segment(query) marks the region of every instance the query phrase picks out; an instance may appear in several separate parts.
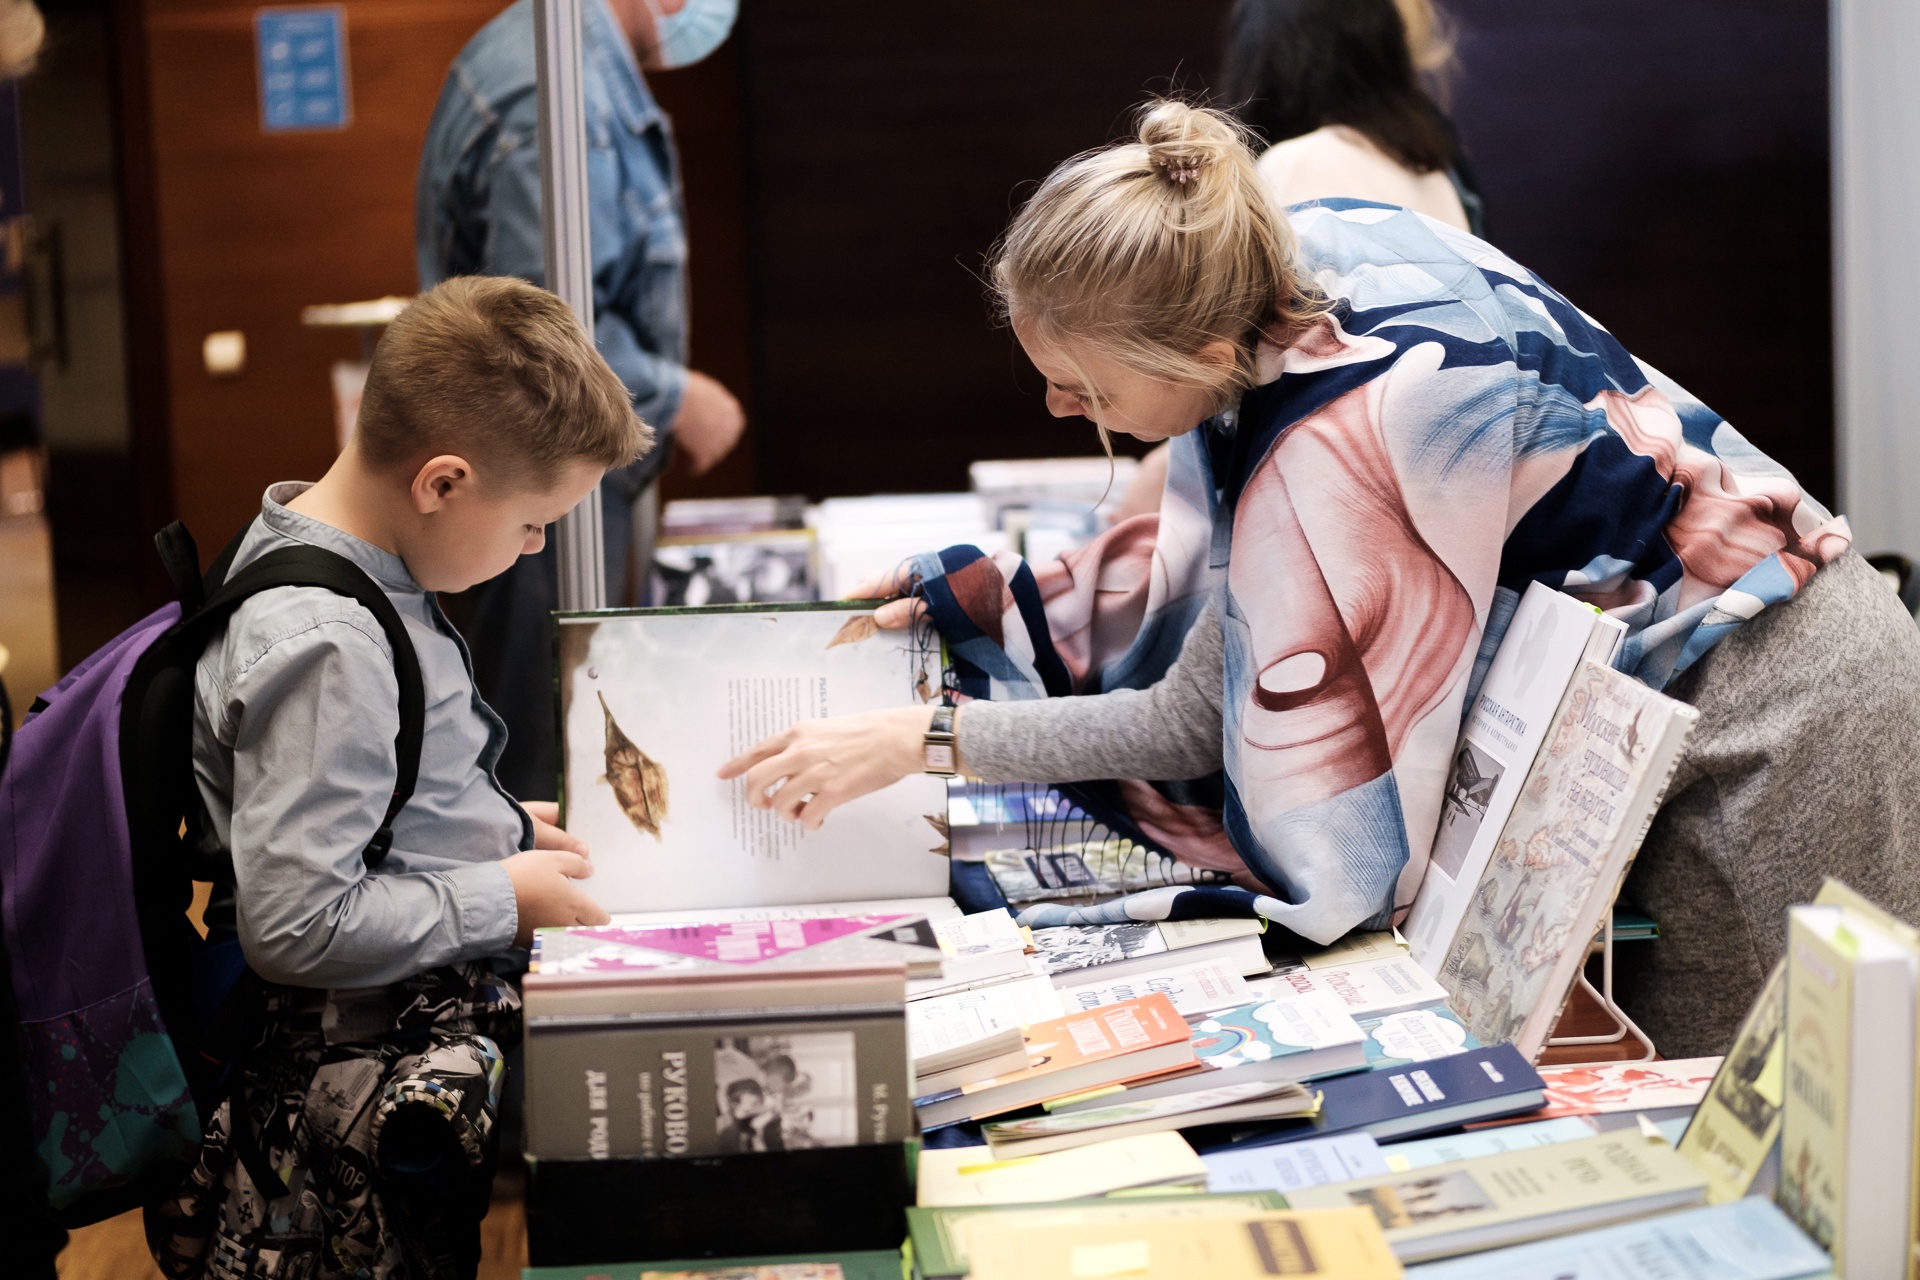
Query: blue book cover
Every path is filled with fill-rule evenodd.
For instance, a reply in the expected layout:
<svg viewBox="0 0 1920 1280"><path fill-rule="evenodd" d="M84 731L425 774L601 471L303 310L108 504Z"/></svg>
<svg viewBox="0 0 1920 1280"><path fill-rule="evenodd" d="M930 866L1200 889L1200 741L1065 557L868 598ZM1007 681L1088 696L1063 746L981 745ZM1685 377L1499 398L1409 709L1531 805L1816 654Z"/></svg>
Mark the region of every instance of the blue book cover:
<svg viewBox="0 0 1920 1280"><path fill-rule="evenodd" d="M1357 1023L1365 1034L1366 1066L1370 1070L1428 1061L1483 1047L1452 1010L1442 1002L1409 1010L1360 1018Z"/></svg>
<svg viewBox="0 0 1920 1280"><path fill-rule="evenodd" d="M1668 1280L1789 1280L1829 1274L1831 1261L1768 1200L1747 1198L1720 1205L1688 1210L1583 1233L1407 1268L1406 1280L1615 1280L1623 1276L1656 1276Z"/></svg>
<svg viewBox="0 0 1920 1280"><path fill-rule="evenodd" d="M1322 1097L1322 1111L1311 1121L1228 1130L1223 1136L1194 1143L1203 1152L1292 1141L1362 1130L1382 1141L1419 1136L1469 1123L1533 1111L1545 1104L1544 1080L1511 1044L1498 1044L1428 1061L1334 1077L1315 1084Z"/></svg>

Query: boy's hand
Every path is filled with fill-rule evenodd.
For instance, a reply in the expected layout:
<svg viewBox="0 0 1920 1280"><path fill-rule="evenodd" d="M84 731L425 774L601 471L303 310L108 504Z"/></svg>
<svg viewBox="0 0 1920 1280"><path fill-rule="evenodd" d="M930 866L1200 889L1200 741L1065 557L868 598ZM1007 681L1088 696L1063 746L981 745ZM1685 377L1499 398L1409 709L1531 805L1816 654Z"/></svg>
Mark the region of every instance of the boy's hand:
<svg viewBox="0 0 1920 1280"><path fill-rule="evenodd" d="M557 826L559 814L556 802L528 801L520 804L532 820L535 840L534 849L554 849L570 851L590 860L590 849L586 842Z"/></svg>
<svg viewBox="0 0 1920 1280"><path fill-rule="evenodd" d="M569 850L537 849L518 853L502 861L513 885L518 916L516 946L530 946L535 928L605 924L611 919L606 911L573 882L591 876L594 868L588 859Z"/></svg>

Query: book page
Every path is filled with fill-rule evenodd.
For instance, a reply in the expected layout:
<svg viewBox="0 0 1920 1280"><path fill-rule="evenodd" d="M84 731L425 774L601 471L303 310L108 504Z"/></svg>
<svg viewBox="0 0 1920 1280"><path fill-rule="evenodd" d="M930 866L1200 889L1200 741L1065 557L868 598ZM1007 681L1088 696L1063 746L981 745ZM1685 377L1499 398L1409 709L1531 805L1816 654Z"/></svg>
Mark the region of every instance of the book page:
<svg viewBox="0 0 1920 1280"><path fill-rule="evenodd" d="M651 911L935 895L946 889L947 862L942 853L945 782L932 776L914 776L836 809L815 833L748 805L744 781L721 782L714 773L727 759L800 721L920 703L916 688L938 685L937 657L909 634L859 627L865 608L812 607L633 612L564 616L557 621L565 826L591 846L597 873L583 885L611 911Z"/></svg>

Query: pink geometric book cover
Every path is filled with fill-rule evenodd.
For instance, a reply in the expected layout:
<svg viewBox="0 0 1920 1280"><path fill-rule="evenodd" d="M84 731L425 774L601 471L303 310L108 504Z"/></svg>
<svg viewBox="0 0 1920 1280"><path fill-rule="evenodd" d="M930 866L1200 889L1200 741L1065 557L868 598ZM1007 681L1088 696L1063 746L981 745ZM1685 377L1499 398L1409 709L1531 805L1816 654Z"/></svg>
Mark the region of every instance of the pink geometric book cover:
<svg viewBox="0 0 1920 1280"><path fill-rule="evenodd" d="M539 931L533 967L541 974L655 971L665 968L693 968L700 960L742 965L755 964L914 917L907 914L874 914L866 915L643 927L591 926Z"/></svg>

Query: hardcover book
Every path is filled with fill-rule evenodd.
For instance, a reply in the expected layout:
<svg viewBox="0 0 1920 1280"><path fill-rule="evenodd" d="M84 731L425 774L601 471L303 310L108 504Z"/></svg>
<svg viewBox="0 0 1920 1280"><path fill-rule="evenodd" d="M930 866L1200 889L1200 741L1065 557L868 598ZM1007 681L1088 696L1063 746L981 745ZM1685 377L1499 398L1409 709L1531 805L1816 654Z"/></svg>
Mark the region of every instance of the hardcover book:
<svg viewBox="0 0 1920 1280"><path fill-rule="evenodd" d="M1518 602L1492 661L1474 694L1453 759L1427 871L1404 927L1412 956L1429 972L1438 973L1560 702L1584 659L1608 664L1626 628L1588 603L1534 581Z"/></svg>
<svg viewBox="0 0 1920 1280"><path fill-rule="evenodd" d="M1389 1170L1400 1172L1510 1151L1592 1138L1598 1131L1580 1116L1547 1120L1529 1120L1519 1123L1477 1128L1465 1132L1393 1143L1381 1148L1383 1158Z"/></svg>
<svg viewBox="0 0 1920 1280"><path fill-rule="evenodd" d="M1577 1234L1407 1269L1408 1280L1626 1280L1643 1277L1665 1280L1794 1280L1831 1274L1831 1260L1805 1237L1776 1207L1764 1200L1751 1197L1713 1207L1696 1208Z"/></svg>
<svg viewBox="0 0 1920 1280"><path fill-rule="evenodd" d="M899 1143L911 1135L912 1105L904 1019L898 1006L889 1012L743 1021L668 1015L601 1026L538 1030L526 1039L528 1155L556 1159L674 1158L730 1153Z"/></svg>
<svg viewBox="0 0 1920 1280"><path fill-rule="evenodd" d="M1705 1196L1705 1176L1663 1142L1651 1141L1637 1133L1621 1133L1303 1190L1288 1196L1294 1208L1357 1206L1372 1210L1396 1254L1407 1263L1508 1245L1631 1219L1700 1202Z"/></svg>
<svg viewBox="0 0 1920 1280"><path fill-rule="evenodd" d="M1205 1187L1207 1168L1179 1133L1164 1132L1106 1141L1038 1157L1009 1161L996 1161L985 1147L923 1148L918 1159L918 1202L921 1207L1025 1204L1094 1197L1137 1188Z"/></svg>
<svg viewBox="0 0 1920 1280"><path fill-rule="evenodd" d="M1254 1001L1199 1020L1193 1027L1192 1046L1197 1059L1209 1071L1129 1087L1122 1098L1109 1095L1059 1104L1055 1113L1070 1113L1114 1105L1117 1101L1136 1102L1173 1097L1244 1081L1297 1081L1361 1068L1367 1060L1366 1031L1343 1011L1337 998L1323 992L1281 1000Z"/></svg>
<svg viewBox="0 0 1920 1280"><path fill-rule="evenodd" d="M1209 1190L1216 1193L1263 1190L1285 1194L1304 1188L1351 1180L1390 1171L1380 1147L1368 1133L1351 1133L1279 1145L1216 1152L1201 1156L1209 1170Z"/></svg>
<svg viewBox="0 0 1920 1280"><path fill-rule="evenodd" d="M1209 1150L1297 1141L1339 1133L1365 1132L1382 1142L1437 1132L1474 1121L1536 1110L1544 1100L1544 1081L1512 1045L1500 1044L1405 1067L1358 1072L1324 1079L1314 1085L1321 1097L1321 1112L1311 1121L1268 1131L1255 1130L1242 1134L1230 1133L1221 1143L1208 1144Z"/></svg>
<svg viewBox="0 0 1920 1280"><path fill-rule="evenodd" d="M1698 712L1619 672L1590 662L1583 665L1568 688L1438 972L1450 1004L1482 1043L1513 1042L1530 1061L1538 1057L1637 848L1666 788Z"/></svg>
<svg viewBox="0 0 1920 1280"><path fill-rule="evenodd" d="M1723 1059L1711 1058L1594 1064L1540 1068L1540 1074L1546 1085L1547 1102L1535 1118L1543 1120L1571 1116L1601 1116L1637 1113L1656 1120L1689 1113L1701 1103Z"/></svg>
<svg viewBox="0 0 1920 1280"><path fill-rule="evenodd" d="M624 980L636 974L719 972L894 963L904 965L910 977L917 971L939 973L942 958L931 923L925 917L902 912L891 912L681 924L577 926L536 930L528 977L536 988L565 979Z"/></svg>
<svg viewBox="0 0 1920 1280"><path fill-rule="evenodd" d="M927 1128L994 1115L1044 1101L1195 1066L1188 1025L1165 995L1154 994L1030 1025L1024 1030L1029 1067L942 1094L922 1097L915 1104L921 1126Z"/></svg>
<svg viewBox="0 0 1920 1280"><path fill-rule="evenodd" d="M918 1093L922 1096L941 1091L940 1074L1005 1053L1017 1055L1017 1060L999 1070L955 1082L949 1088L1022 1069L1026 1064L1023 1027L1058 1018L1065 1012L1056 990L1046 978L1036 976L912 1002L907 1005L909 1041L914 1055Z"/></svg>
<svg viewBox="0 0 1920 1280"><path fill-rule="evenodd" d="M1915 975L1912 951L1884 934L1867 919L1838 907L1815 905L1789 909L1785 1050L1786 1092L1782 1120L1782 1181L1778 1202L1805 1232L1833 1255L1836 1272L1851 1276L1901 1276L1911 1263L1910 1190L1914 1089Z"/></svg>
<svg viewBox="0 0 1920 1280"><path fill-rule="evenodd" d="M1166 995L1183 1017L1196 1018L1244 1003L1255 996L1242 976L1229 964L1216 958L1182 962L1175 954L1165 965L1112 978L1097 972L1079 975L1081 982L1058 987L1063 1004L1070 1010L1086 1010L1155 993Z"/></svg>
<svg viewBox="0 0 1920 1280"><path fill-rule="evenodd" d="M1123 1276L1140 1280L1263 1280L1275 1276L1345 1280L1398 1280L1403 1271L1369 1214L1345 1210L1287 1210L1231 1219L1185 1219L1034 1227L1017 1221L983 1221L971 1234L972 1280L1052 1280Z"/></svg>
<svg viewBox="0 0 1920 1280"><path fill-rule="evenodd" d="M1292 970L1250 983L1258 990L1276 998L1319 991L1330 993L1340 1000L1347 1013L1357 1018L1446 1002L1448 991L1403 953L1380 959L1341 963Z"/></svg>
<svg viewBox="0 0 1920 1280"><path fill-rule="evenodd" d="M1041 1206L956 1206L929 1208L911 1207L906 1209L916 1280L964 1280L970 1268L966 1240L971 1226L989 1215L998 1223L1015 1222L1038 1226L1097 1226L1159 1220L1232 1218L1285 1208L1284 1198L1266 1191L1222 1194L1142 1195L1116 1199L1096 1199Z"/></svg>
<svg viewBox="0 0 1920 1280"><path fill-rule="evenodd" d="M1150 1100L1127 1099L1092 1108L987 1124L982 1129L996 1158L1008 1159L1037 1155L1122 1136L1244 1120L1264 1120L1310 1113L1317 1108L1316 1096L1297 1083L1273 1081L1216 1082L1213 1087Z"/></svg>
<svg viewBox="0 0 1920 1280"><path fill-rule="evenodd" d="M922 703L939 682L937 648L919 631L881 631L873 624L870 605L838 602L559 614L556 619L563 825L594 849L596 875L581 884L611 911L778 904L837 899L940 894L946 889L945 787L939 778L918 774L838 808L817 831L747 806L744 780L723 782L714 775L724 761L801 720Z"/></svg>

